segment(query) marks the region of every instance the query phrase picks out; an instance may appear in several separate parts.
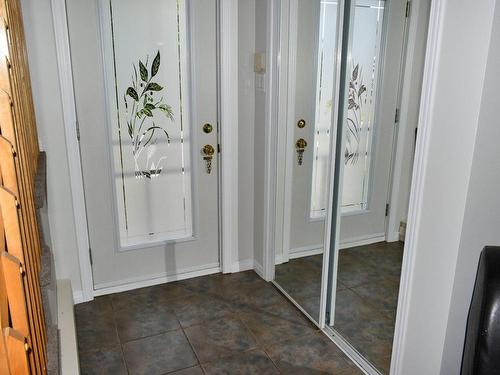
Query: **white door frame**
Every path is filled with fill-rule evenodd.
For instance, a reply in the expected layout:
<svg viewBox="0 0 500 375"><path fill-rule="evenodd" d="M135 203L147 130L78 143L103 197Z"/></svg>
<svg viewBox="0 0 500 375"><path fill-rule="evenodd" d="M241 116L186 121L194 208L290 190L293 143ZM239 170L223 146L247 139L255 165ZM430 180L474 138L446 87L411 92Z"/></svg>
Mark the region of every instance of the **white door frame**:
<svg viewBox="0 0 500 375"><path fill-rule="evenodd" d="M417 224L420 220L422 205L424 196L423 183L423 178L429 157L428 147L431 137L429 116L434 102L434 88L436 80L436 70L438 65L437 54L442 26L443 6L444 0L436 0L431 2L424 71L419 113L418 126L419 131L417 135L411 185L408 219L397 310L390 374L400 374L404 358L402 349L405 343L408 316L410 309L410 298L411 286L415 281L413 277L416 261L415 254L417 242ZM266 168L270 168L266 176L266 191L272 196L267 198L266 203L273 202L273 206L267 206L267 212L273 212L276 195L276 187L275 180L268 176L275 176L277 171L276 156L266 151ZM324 331L333 339L350 358L354 360L353 350L346 350L347 344L343 345L325 329ZM274 259L275 248L266 245L264 257L271 263ZM279 49L275 44L268 45L268 56L277 56ZM265 226L267 236L274 235L276 216L273 221L269 221L274 225ZM268 18L268 30L275 30L278 20ZM276 123L266 122L266 130L271 134ZM410 14L410 28L414 27L411 23L422 22ZM274 264L270 264L271 270L268 275L271 281L274 274ZM327 234L325 248L330 249L330 238ZM266 108L266 113L276 111L276 109ZM324 321L319 324L324 327ZM332 188L329 194L333 194ZM333 197L329 197L330 203ZM422 17L427 15L418 14ZM323 284L322 289L327 286ZM278 141L275 137L273 141Z"/></svg>
<svg viewBox="0 0 500 375"><path fill-rule="evenodd" d="M219 107L219 124L221 148L221 161L219 191L220 206L221 268L224 273L235 272L238 252L238 112L238 2L231 0L218 0L219 54ZM95 297L89 248L89 239L82 171L81 158L76 126L77 121L71 57L65 0L51 0L61 97L69 172L77 250L82 288L82 295L75 298L80 302L90 301Z"/></svg>
<svg viewBox="0 0 500 375"><path fill-rule="evenodd" d="M280 58L279 54L280 44L280 0L267 1L267 27L266 54L268 57L266 63L266 86L268 89L266 94L265 111L265 162L264 185L264 197L265 201L264 212L263 268L263 275L260 275L267 281L273 281L275 269L276 221L279 216L278 207L276 203L277 181L276 175L277 167L277 150L276 143L278 135L279 86L279 64Z"/></svg>
<svg viewBox="0 0 500 375"><path fill-rule="evenodd" d="M416 236L424 199L424 177L429 158L429 145L431 137L430 117L435 101L434 91L437 80L438 54L443 22L444 6L445 0L432 0L430 9L427 42L425 53L424 71L420 104L418 124L418 132L416 142L411 184L406 234L397 308L390 374L400 374L404 360L403 356L410 306L410 295L413 285L416 281L413 276L416 265L416 248L418 240Z"/></svg>

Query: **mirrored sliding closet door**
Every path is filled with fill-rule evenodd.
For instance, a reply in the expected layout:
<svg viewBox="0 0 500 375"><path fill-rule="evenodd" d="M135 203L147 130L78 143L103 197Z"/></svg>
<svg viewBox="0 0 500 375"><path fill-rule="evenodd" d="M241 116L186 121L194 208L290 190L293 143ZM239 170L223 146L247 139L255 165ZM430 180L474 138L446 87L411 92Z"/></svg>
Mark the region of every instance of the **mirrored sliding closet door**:
<svg viewBox="0 0 500 375"><path fill-rule="evenodd" d="M275 280L279 287L316 322L320 322L320 308L323 268L325 227L332 140L332 117L336 99L334 95L336 79L336 71L339 7L337 1L282 0L280 54L281 58L279 127L278 174L278 205L282 210L282 225L276 253Z"/></svg>
<svg viewBox="0 0 500 375"><path fill-rule="evenodd" d="M407 2L395 0L347 0L344 21L344 52L340 82L339 136L337 140L335 213L337 217L334 227L331 246L332 265L335 272L331 272L326 324L332 327L350 349L366 361L372 373L389 374L403 253L403 242L398 241L390 242L387 236L387 220L389 209L391 174L397 130L405 35Z"/></svg>
<svg viewBox="0 0 500 375"><path fill-rule="evenodd" d="M280 19L278 134L277 141L277 216L275 274L274 282L305 314L334 338L370 374L389 374L404 243L388 233L388 203L391 198L392 168L396 157L411 158L413 147L402 156L394 152L397 140L398 112L401 94L408 17L407 0L282 0Z"/></svg>

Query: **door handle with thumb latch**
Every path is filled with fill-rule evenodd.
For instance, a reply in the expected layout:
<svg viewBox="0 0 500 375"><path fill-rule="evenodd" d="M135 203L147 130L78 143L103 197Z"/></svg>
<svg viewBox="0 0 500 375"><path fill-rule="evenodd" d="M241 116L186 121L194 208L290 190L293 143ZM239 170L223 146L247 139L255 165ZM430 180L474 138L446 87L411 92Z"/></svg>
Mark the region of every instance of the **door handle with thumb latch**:
<svg viewBox="0 0 500 375"><path fill-rule="evenodd" d="M207 174L211 174L212 168L212 163L213 155L215 154L215 150L213 146L209 144L205 144L201 150L201 154L203 155L203 160L205 160L206 164L206 170Z"/></svg>
<svg viewBox="0 0 500 375"><path fill-rule="evenodd" d="M307 142L302 138L301 138L296 141L295 146L297 154L297 159L299 167L300 166L302 166L303 162L303 156L305 149L307 146Z"/></svg>

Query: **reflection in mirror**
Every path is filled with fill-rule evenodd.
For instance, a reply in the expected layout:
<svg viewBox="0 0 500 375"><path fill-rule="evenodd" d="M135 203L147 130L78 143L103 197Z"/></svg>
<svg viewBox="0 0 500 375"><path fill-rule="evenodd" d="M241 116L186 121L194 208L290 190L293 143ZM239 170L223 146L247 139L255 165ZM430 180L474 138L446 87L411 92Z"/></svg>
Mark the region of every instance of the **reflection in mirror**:
<svg viewBox="0 0 500 375"><path fill-rule="evenodd" d="M350 52L347 113L345 127L345 153L342 198L342 212L346 212L367 209L369 189L369 178L371 163L373 132L373 126L375 122L375 112L380 64L384 2L376 0L356 1L356 6L353 29L353 37Z"/></svg>
<svg viewBox="0 0 500 375"><path fill-rule="evenodd" d="M338 4L334 1L292 0L284 3L289 4L289 8L283 8L281 22L287 27L282 27L281 57L282 61L282 74L286 76L287 94L288 101L286 113L279 121L284 124L286 137L283 155L278 155L279 159L286 160L284 180L283 227L283 242L282 251L276 253L275 281L314 321L319 322L320 300L323 262L325 225L324 220L330 155L333 97L335 83Z"/></svg>
<svg viewBox="0 0 500 375"><path fill-rule="evenodd" d="M333 98L335 77L336 39L337 15L338 5L336 1L321 1L320 33L318 53L317 85L315 95L316 99L314 133L313 166L311 197L311 206L310 211L312 219L317 218L321 218L325 216L327 200L327 186L326 182L330 166L329 162L330 154L330 138L332 119Z"/></svg>
<svg viewBox="0 0 500 375"><path fill-rule="evenodd" d="M347 34L347 55L344 62L345 72L340 81L345 95L342 116L342 128L341 159L337 164L339 179L339 192L337 208L340 212L339 236L334 257L337 264L337 272L332 283L333 297L330 325L362 356L381 373L389 373L403 251L403 243L386 236L387 200L390 194L391 167L394 139L394 114L398 104L405 30L405 11L406 1L353 0L350 5L350 20L344 29ZM414 150L405 150L410 154Z"/></svg>

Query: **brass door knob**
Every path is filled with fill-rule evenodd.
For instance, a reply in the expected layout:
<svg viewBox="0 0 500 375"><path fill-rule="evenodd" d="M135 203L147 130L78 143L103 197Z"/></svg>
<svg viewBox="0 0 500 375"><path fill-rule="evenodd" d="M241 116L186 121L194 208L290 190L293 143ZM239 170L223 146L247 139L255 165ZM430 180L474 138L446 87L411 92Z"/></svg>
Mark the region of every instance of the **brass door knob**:
<svg viewBox="0 0 500 375"><path fill-rule="evenodd" d="M302 138L301 138L297 140L295 145L297 149L305 149L307 146L307 142Z"/></svg>
<svg viewBox="0 0 500 375"><path fill-rule="evenodd" d="M307 146L307 142L302 138L301 138L296 141L295 146L297 154L297 161L299 166L301 166L303 163L303 156L305 149Z"/></svg>
<svg viewBox="0 0 500 375"><path fill-rule="evenodd" d="M215 152L215 150L213 146L209 144L206 144L202 149L202 154L205 156L213 156Z"/></svg>
<svg viewBox="0 0 500 375"><path fill-rule="evenodd" d="M212 170L212 160L214 153L215 155L215 150L213 146L209 144L206 144L201 150L201 152L203 156L203 160L205 160L206 164L206 170L207 174L210 174Z"/></svg>

